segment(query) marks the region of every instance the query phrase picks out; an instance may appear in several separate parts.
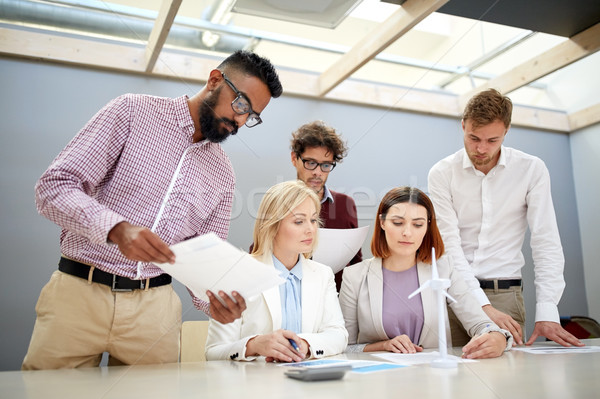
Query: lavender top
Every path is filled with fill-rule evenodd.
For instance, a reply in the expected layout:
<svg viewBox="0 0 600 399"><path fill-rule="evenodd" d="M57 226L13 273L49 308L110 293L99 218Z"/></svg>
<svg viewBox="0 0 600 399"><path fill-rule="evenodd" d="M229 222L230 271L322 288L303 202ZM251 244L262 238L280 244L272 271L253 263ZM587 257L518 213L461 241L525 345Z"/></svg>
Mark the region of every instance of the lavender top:
<svg viewBox="0 0 600 399"><path fill-rule="evenodd" d="M383 313L382 317L384 330L390 339L399 335L405 334L410 338L413 343L418 344L424 321L424 315L422 302L420 293L408 300L410 294L419 288L419 283L416 265L407 270L398 272L382 268L383 272Z"/></svg>

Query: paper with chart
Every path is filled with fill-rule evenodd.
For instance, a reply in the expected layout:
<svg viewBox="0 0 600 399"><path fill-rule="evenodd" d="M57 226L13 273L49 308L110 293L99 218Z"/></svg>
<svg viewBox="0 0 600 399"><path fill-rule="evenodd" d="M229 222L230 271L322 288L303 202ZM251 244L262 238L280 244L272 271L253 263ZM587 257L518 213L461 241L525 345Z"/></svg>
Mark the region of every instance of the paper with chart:
<svg viewBox="0 0 600 399"><path fill-rule="evenodd" d="M246 299L256 296L265 290L285 282L276 269L268 266L257 260L245 252L222 240L212 232L174 245L170 247L175 254L177 260L174 264L164 263L156 265L190 289L195 296L208 302L208 298L205 292L209 290L215 293L221 290L230 295L232 291L237 291Z"/></svg>
<svg viewBox="0 0 600 399"><path fill-rule="evenodd" d="M312 259L318 262L331 267L335 274L348 264L362 246L365 240L369 227L368 226L351 229L335 229L319 228L318 246L314 249Z"/></svg>

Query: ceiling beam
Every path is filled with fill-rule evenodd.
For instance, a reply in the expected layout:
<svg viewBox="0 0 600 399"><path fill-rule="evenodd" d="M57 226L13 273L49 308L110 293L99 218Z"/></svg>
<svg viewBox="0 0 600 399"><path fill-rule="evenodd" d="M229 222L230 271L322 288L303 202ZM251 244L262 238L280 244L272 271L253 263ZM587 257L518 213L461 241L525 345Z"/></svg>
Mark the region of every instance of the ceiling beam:
<svg viewBox="0 0 600 399"><path fill-rule="evenodd" d="M600 49L600 23L595 25L537 56L515 67L509 71L494 78L459 97L460 108L463 108L471 97L480 92L489 88L494 88L505 94L513 91L545 76L578 60L594 53Z"/></svg>
<svg viewBox="0 0 600 399"><path fill-rule="evenodd" d="M159 55L163 47L174 20L181 4L183 0L163 0L162 4L153 28L150 34L145 52L145 71L150 72L153 70Z"/></svg>
<svg viewBox="0 0 600 399"><path fill-rule="evenodd" d="M73 37L41 33L25 30L0 28L0 54L17 57L64 63L73 64L100 69L105 69L140 73L144 71L144 52L143 48L115 43L89 40Z"/></svg>
<svg viewBox="0 0 600 399"><path fill-rule="evenodd" d="M60 63L98 69L138 74L148 75L144 67L144 48L140 46L101 42L87 39L55 35L16 29L0 28L0 55ZM338 86L324 98L318 96L318 75L280 68L278 72L285 91L285 95L348 103L391 110L407 111L447 117L460 118L457 96L408 88L349 79ZM209 73L221 61L198 53L189 53L162 51L159 57L161 61L150 74L150 76L173 79L189 83L204 84ZM512 125L544 130L568 133L570 128L566 113L558 111L545 110L515 105L513 112ZM590 112L600 113L593 108Z"/></svg>
<svg viewBox="0 0 600 399"><path fill-rule="evenodd" d="M319 76L319 96L323 96L329 92L336 86L349 77L355 72L402 36L423 19L444 5L449 0L407 0L402 6L387 19L370 32L335 63Z"/></svg>
<svg viewBox="0 0 600 399"><path fill-rule="evenodd" d="M600 122L600 103L595 104L579 111L569 114L568 118L570 130L571 133L575 131L595 124Z"/></svg>

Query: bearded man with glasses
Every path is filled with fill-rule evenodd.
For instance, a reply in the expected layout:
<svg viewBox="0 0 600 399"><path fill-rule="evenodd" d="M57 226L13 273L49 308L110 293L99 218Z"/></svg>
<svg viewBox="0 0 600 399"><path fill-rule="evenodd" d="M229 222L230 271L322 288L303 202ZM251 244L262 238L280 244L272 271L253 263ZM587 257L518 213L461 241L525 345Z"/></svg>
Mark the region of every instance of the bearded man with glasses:
<svg viewBox="0 0 600 399"><path fill-rule="evenodd" d="M37 318L22 369L50 369L98 366L104 352L109 352L109 365L178 362L182 311L181 301L171 286L171 278L153 263L175 262L175 256L168 246L212 231L223 239L227 239L236 178L231 162L219 144L243 125L251 127L261 123L260 114L271 100L282 95L282 87L273 65L266 59L250 52L237 51L210 72L205 87L193 97L163 98L148 95L126 94L111 101L90 120L49 166L36 185L36 205L41 214L61 227L59 267L43 290L36 306ZM213 293L208 291L209 303L191 295L194 305L222 324L238 319L246 307L244 298L234 292L232 298L223 292Z"/></svg>
<svg viewBox="0 0 600 399"><path fill-rule="evenodd" d="M328 189L326 184L329 174L346 155L347 147L335 130L320 120L305 124L293 133L291 143L291 160L297 172L297 178L302 181L316 192L321 202L320 218L323 223L322 227L332 229L346 229L358 227L356 206L354 200L348 195ZM334 275L338 292L341 286L343 269ZM362 261L362 254L360 249L348 265Z"/></svg>

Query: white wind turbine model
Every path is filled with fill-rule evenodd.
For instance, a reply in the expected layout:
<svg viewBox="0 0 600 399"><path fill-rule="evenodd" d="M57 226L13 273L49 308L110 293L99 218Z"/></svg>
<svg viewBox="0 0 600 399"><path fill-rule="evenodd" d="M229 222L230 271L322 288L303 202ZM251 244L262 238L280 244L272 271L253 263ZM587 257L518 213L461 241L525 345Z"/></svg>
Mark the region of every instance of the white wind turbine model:
<svg viewBox="0 0 600 399"><path fill-rule="evenodd" d="M440 357L431 362L431 367L446 368L452 368L457 367L457 359L453 356L448 356L447 351L445 319L445 310L446 306L445 301L445 297L456 303L456 300L449 295L446 290L450 285L450 280L439 278L436 261L435 248L432 248L432 276L431 280L427 281L423 284L415 291L408 296L409 299L428 288L431 288L434 292L438 308L438 341Z"/></svg>

